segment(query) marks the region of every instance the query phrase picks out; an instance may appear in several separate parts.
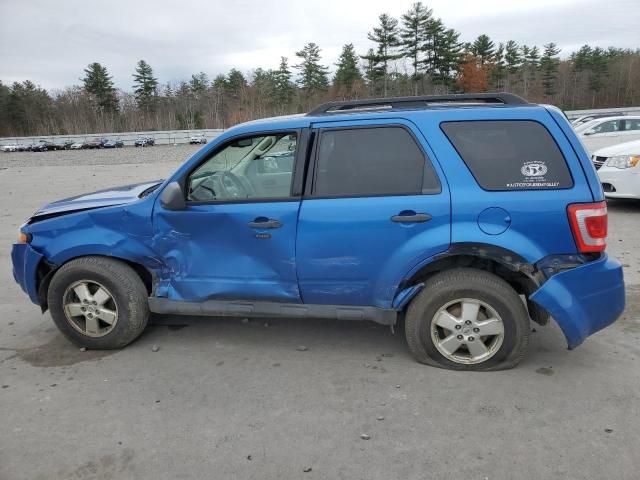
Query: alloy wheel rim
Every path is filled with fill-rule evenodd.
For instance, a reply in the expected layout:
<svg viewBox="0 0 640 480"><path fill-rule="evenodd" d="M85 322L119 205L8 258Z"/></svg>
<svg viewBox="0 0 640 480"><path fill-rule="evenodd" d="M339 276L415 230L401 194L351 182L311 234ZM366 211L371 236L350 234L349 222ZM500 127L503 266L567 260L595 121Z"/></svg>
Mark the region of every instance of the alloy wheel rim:
<svg viewBox="0 0 640 480"><path fill-rule="evenodd" d="M81 280L70 285L66 290L63 297L63 304L65 316L69 324L80 333L89 337L103 337L112 331L118 321L118 308L113 296L108 289L98 282L86 280Z"/></svg>
<svg viewBox="0 0 640 480"><path fill-rule="evenodd" d="M504 341L504 323L494 308L485 302L470 298L460 298L447 303L436 312L431 321L431 336L433 343L440 354L452 362L468 365L481 363L490 359L498 352Z"/></svg>

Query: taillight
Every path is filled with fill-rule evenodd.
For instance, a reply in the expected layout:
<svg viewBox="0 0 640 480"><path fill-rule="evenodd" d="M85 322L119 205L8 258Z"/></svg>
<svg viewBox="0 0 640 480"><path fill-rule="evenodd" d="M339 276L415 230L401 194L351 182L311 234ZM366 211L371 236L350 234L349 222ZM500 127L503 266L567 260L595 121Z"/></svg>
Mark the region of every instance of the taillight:
<svg viewBox="0 0 640 480"><path fill-rule="evenodd" d="M608 225L608 219L606 202L578 204L573 204L568 206L568 214L572 230L578 249L581 253L596 252L601 252L605 250Z"/></svg>

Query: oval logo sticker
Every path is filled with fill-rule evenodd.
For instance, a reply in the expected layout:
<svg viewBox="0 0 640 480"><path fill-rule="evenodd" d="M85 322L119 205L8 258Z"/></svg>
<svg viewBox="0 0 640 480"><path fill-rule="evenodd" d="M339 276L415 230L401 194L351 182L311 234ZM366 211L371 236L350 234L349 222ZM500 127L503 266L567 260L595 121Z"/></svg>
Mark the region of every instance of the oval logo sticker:
<svg viewBox="0 0 640 480"><path fill-rule="evenodd" d="M547 173L548 169L544 162L533 161L531 162L527 162L522 166L521 171L522 174L527 177L538 177L543 176Z"/></svg>

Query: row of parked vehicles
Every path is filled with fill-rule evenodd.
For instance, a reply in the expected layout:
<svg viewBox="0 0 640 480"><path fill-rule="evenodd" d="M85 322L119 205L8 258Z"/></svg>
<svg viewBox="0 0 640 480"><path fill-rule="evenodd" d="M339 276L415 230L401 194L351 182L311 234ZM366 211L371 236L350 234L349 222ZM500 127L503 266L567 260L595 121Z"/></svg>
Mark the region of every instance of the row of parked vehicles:
<svg viewBox="0 0 640 480"><path fill-rule="evenodd" d="M98 149L103 148L107 149L112 148L122 148L124 145L124 141L120 139L110 139L104 137L100 138L97 137L87 141L77 142L69 140L61 142L55 142L46 140L42 140L36 143L30 144L13 144L0 146L0 151L7 152L22 152L26 151L39 152L63 150ZM135 139L134 146L139 147L155 146L155 140L151 137L145 136Z"/></svg>
<svg viewBox="0 0 640 480"><path fill-rule="evenodd" d="M640 116L614 116L602 114L582 117L574 120L572 124L577 134L591 154L592 161L598 173L606 198L640 199Z"/></svg>
<svg viewBox="0 0 640 480"><path fill-rule="evenodd" d="M124 146L124 141L120 139L111 139L103 137L96 137L91 140L79 142L75 142L70 140L54 142L47 140L40 140L39 142L31 144L12 144L0 146L0 151L5 152L22 152L27 151L38 152L62 150L96 149L101 148L120 148ZM132 143L136 147L147 147L155 145L155 139L150 136L140 136ZM189 137L189 144L194 145L202 145L207 143L207 137L203 134L196 134Z"/></svg>

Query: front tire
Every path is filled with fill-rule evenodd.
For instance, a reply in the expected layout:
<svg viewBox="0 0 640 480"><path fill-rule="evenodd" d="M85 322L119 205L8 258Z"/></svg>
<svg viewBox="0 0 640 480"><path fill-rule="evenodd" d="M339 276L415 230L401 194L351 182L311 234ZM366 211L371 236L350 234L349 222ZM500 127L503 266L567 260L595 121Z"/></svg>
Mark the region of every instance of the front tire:
<svg viewBox="0 0 640 480"><path fill-rule="evenodd" d="M407 311L405 322L405 333L409 349L417 361L433 366L457 370L499 370L512 368L518 364L523 357L528 344L529 328L529 316L524 304L514 289L502 279L488 272L469 268L459 268L438 273L427 281L424 289L411 303Z"/></svg>
<svg viewBox="0 0 640 480"><path fill-rule="evenodd" d="M64 335L77 345L91 349L113 349L122 348L137 338L145 329L149 315L147 290L137 273L124 262L104 257L91 256L75 259L65 264L53 275L48 292L48 304L53 321Z"/></svg>

